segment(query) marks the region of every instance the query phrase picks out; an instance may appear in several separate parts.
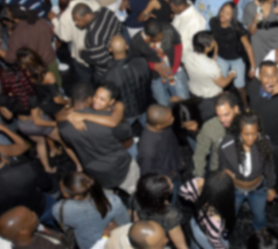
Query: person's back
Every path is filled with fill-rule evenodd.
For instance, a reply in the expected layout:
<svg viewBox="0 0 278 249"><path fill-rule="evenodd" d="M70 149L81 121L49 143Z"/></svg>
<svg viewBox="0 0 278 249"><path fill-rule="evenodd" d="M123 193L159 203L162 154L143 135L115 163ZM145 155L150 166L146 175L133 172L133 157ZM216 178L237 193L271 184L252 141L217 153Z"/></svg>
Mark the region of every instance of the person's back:
<svg viewBox="0 0 278 249"><path fill-rule="evenodd" d="M87 130L85 131L77 131L72 124L67 121L63 121L58 124L61 134L65 141L73 146L80 158L86 171L91 175L95 176L102 186L107 188L119 186L126 175L131 161L131 158L118 139L113 134L113 129L90 122L86 122ZM83 113L100 114L109 115L109 113L93 111L90 107L79 112Z"/></svg>
<svg viewBox="0 0 278 249"><path fill-rule="evenodd" d="M52 187L52 182L49 176L38 168L37 169L38 165L33 165L28 161L26 162L13 164L11 165L7 164L2 168L0 170L0 188L4 190L0 197L0 214L1 214L14 207L19 205L23 205L33 210L40 216L43 214L45 207L45 198L43 193L37 189L39 187L46 190Z"/></svg>
<svg viewBox="0 0 278 249"><path fill-rule="evenodd" d="M115 221L119 226L127 223L129 219L127 210L125 208L119 197L114 194L110 191L106 191L105 195L110 203L111 204L111 208L104 218L101 215L97 210L96 205L92 199L86 200L67 200L63 207L63 212L64 224L69 226L74 229L75 236L79 245L81 249L85 249L89 248L97 242L102 236L103 232L108 224L112 221ZM53 215L59 222L60 218L59 213L62 201L60 201L54 206L53 211Z"/></svg>
<svg viewBox="0 0 278 249"><path fill-rule="evenodd" d="M173 117L170 109L162 106L156 105L152 105L148 110L147 117L148 115L148 125L144 130L141 136L139 146L139 151L138 160L141 170L141 175L148 173L159 173L164 174L168 176L172 179L179 178L178 173L182 168L182 160L178 143L177 139L174 134L171 127L170 127L173 121ZM160 127L162 129L156 129L156 127Z"/></svg>
<svg viewBox="0 0 278 249"><path fill-rule="evenodd" d="M34 24L30 24L26 21L21 20L14 32L11 36L8 47L8 52L5 58L6 62L13 63L15 60L15 54L16 50L22 47L26 47L34 51L41 57L45 64L50 65L55 59L55 55L54 50L52 47L52 41L54 33L53 32L50 25L43 19L39 18ZM13 52L11 54L10 50L11 48Z"/></svg>

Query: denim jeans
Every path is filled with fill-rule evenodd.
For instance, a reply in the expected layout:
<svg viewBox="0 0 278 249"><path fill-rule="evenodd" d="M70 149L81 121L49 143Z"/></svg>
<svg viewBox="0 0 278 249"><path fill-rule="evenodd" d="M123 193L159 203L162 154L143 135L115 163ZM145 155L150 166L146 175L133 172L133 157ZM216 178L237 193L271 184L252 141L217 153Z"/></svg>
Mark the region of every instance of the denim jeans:
<svg viewBox="0 0 278 249"><path fill-rule="evenodd" d="M266 226L265 212L267 193L267 188L264 184L259 188L251 191L247 191L239 189L240 188L235 188L236 213L237 215L242 204L245 199L245 197L248 201L253 214L253 226L256 231Z"/></svg>
<svg viewBox="0 0 278 249"><path fill-rule="evenodd" d="M196 221L194 217L190 219L190 225L192 232L195 241L192 240L191 244L190 249L214 249L214 248L209 241L209 240L205 234L204 234L199 225ZM225 248L229 248L229 244L227 240L224 240L222 237L222 242L225 246Z"/></svg>
<svg viewBox="0 0 278 249"><path fill-rule="evenodd" d="M138 120L142 126L144 128L146 125L146 113L143 113L142 115L135 117L131 118L127 118L127 122L131 125L132 125Z"/></svg>
<svg viewBox="0 0 278 249"><path fill-rule="evenodd" d="M244 62L242 58L240 58L233 60L228 60L224 59L219 56L217 58L217 62L221 69L223 76L226 77L228 76L229 71L234 70L236 71L236 76L234 80L234 86L237 88L243 88L245 85L245 73L246 67Z"/></svg>
<svg viewBox="0 0 278 249"><path fill-rule="evenodd" d="M80 63L74 59L73 60L73 65L76 72L76 80L79 84L80 83L92 84L93 80L93 72L91 68L84 65Z"/></svg>
<svg viewBox="0 0 278 249"><path fill-rule="evenodd" d="M184 70L182 69L176 73L175 78L176 82L175 85L170 85L169 82L163 83L161 78L156 79L152 80L152 84L151 87L154 99L158 102L156 103L166 106L168 106L170 97L172 96L176 96L180 97L184 99L188 99L189 97L189 92L187 84L188 79L186 74Z"/></svg>
<svg viewBox="0 0 278 249"><path fill-rule="evenodd" d="M52 214L52 209L54 205L55 205L57 201L54 198L47 194L43 194L45 195L45 207L44 212L39 219L41 223L52 228L58 228L58 226Z"/></svg>

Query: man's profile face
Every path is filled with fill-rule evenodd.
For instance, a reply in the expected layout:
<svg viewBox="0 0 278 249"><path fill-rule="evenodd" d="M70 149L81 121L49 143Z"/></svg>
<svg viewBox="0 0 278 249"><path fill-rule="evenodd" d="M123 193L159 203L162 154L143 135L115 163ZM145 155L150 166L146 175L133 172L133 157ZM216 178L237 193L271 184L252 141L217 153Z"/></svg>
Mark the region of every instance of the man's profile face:
<svg viewBox="0 0 278 249"><path fill-rule="evenodd" d="M237 105L233 108L228 104L230 103L223 103L225 104L216 107L216 113L218 117L218 118L221 123L225 128L229 128L233 121L235 116L237 115L239 110Z"/></svg>
<svg viewBox="0 0 278 249"><path fill-rule="evenodd" d="M73 19L76 26L80 29L84 29L88 23L86 16L85 17L81 17L81 16L75 14L74 16L73 14Z"/></svg>
<svg viewBox="0 0 278 249"><path fill-rule="evenodd" d="M179 14L180 12L179 6L175 5L174 3L170 2L170 6L173 13L175 14Z"/></svg>
<svg viewBox="0 0 278 249"><path fill-rule="evenodd" d="M260 79L263 89L268 93L272 94L274 90L274 88L278 83L278 76L277 67L275 66L263 66L260 71L259 79Z"/></svg>
<svg viewBox="0 0 278 249"><path fill-rule="evenodd" d="M114 101L115 100L111 99L111 93L106 89L105 88L99 87L95 93L95 94L93 97L93 109L99 111L103 111L109 108L113 105Z"/></svg>

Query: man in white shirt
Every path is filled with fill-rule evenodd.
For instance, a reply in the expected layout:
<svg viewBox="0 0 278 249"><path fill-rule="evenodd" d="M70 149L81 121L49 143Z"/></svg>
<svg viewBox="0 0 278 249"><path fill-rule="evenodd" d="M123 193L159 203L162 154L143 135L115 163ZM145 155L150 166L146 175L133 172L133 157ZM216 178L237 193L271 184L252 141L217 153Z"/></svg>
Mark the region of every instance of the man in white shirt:
<svg viewBox="0 0 278 249"><path fill-rule="evenodd" d="M183 51L183 55L188 50L193 50L193 48L192 39L195 34L200 31L205 30L206 26L206 20L191 2L192 1L186 0L170 0L170 4L171 8L175 15L172 24L176 29L179 33L182 39Z"/></svg>

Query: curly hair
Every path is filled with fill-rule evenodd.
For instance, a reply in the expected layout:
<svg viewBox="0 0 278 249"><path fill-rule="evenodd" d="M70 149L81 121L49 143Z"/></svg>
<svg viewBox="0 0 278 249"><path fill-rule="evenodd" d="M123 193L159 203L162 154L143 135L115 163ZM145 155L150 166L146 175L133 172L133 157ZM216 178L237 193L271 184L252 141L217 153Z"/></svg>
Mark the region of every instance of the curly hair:
<svg viewBox="0 0 278 249"><path fill-rule="evenodd" d="M249 124L256 124L258 128L258 132L259 134L257 141L256 139L256 144L260 152L264 159L265 160L271 163L273 163L273 151L270 146L269 142L267 141L263 127L262 122L259 116L253 112L249 110L246 111L236 116L230 128L230 133L234 136L237 152L238 159L240 164L244 167L245 157L245 153L241 137L241 132L244 125Z"/></svg>
<svg viewBox="0 0 278 249"><path fill-rule="evenodd" d="M135 197L139 204L142 209L143 210L152 213L158 213L162 214L165 212L166 208L166 203L165 205L166 200L168 200L171 195L171 192L169 184L166 178L166 176L157 174L148 174L141 177L137 185L137 189Z"/></svg>

